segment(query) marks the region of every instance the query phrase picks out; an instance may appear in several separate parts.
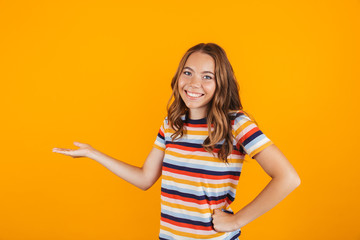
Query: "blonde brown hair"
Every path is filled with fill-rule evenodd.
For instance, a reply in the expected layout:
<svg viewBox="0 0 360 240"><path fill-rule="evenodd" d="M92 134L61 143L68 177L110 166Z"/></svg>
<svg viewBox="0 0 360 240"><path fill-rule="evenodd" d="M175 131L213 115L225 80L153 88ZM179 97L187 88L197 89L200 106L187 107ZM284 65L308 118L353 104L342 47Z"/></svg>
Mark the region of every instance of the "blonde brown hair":
<svg viewBox="0 0 360 240"><path fill-rule="evenodd" d="M234 74L234 72L225 52L220 46L214 43L200 43L188 49L180 61L178 68L171 82L172 93L167 105L167 110L169 126L175 131L171 136L173 141L178 135L180 139L185 132L184 123L180 115L187 114L189 110L180 95L178 88L178 81L187 60L190 55L195 52L201 52L209 55L215 60L215 73L216 87L214 95L212 99L208 104L207 112L208 136L204 141L202 145L206 151L214 155L213 151L217 143L225 139L218 153L218 158L227 163L227 156L230 155L233 150L233 141L234 137L232 133L231 116L229 116L229 112L240 110L248 115L243 109L240 99L239 92L239 86ZM168 107L173 97L175 98L170 107ZM214 131L210 131L212 126L214 127Z"/></svg>

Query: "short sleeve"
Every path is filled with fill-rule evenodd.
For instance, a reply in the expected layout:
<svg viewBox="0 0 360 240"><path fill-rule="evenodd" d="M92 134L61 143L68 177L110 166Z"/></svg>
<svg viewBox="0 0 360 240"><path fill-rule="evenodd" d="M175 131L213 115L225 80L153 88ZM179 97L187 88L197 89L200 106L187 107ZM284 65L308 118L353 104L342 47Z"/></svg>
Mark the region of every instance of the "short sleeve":
<svg viewBox="0 0 360 240"><path fill-rule="evenodd" d="M154 143L153 146L154 147L160 150L165 151L165 126L166 118L165 118L161 126L160 127Z"/></svg>
<svg viewBox="0 0 360 240"><path fill-rule="evenodd" d="M242 147L246 153L248 155L252 158L258 153L269 146L274 143L259 129L257 124L247 116L242 113L237 113L234 122L234 127L236 143L238 148Z"/></svg>

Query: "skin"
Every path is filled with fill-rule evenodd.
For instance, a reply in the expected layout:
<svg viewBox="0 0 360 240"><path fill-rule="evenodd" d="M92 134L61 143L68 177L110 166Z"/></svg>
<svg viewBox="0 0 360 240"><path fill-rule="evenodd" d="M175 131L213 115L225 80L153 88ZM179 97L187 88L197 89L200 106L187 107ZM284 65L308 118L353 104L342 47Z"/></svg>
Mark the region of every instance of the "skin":
<svg viewBox="0 0 360 240"><path fill-rule="evenodd" d="M272 144L257 154L253 157L267 174L272 178L262 191L250 203L234 214L225 213L219 209L214 210L212 217L214 230L220 232L227 232L237 230L260 216L271 209L287 196L291 192L300 185L300 179L294 168L276 145ZM216 87L215 76L209 72L214 73L215 65L213 58L206 54L195 52L189 56L179 80L178 89L183 100L189 109L189 115L190 119L198 119L206 117L206 110L215 92ZM146 159L142 167L137 167L111 157L97 150L87 143L73 142L80 149L53 148L53 152L60 153L74 158L87 157L98 162L124 180L143 190L149 189L158 179L161 175L162 164L165 152L153 147ZM193 100L187 97L185 91L205 94L201 98Z"/></svg>
<svg viewBox="0 0 360 240"><path fill-rule="evenodd" d="M217 210L214 211L213 218L214 229L219 232L224 232L233 231L242 227L260 216L271 209L281 201L298 186L300 185L300 179L296 171L284 155L276 145L273 144L258 153L253 157L260 165L265 172L272 178L266 186L255 198L255 199L240 210L234 215Z"/></svg>
<svg viewBox="0 0 360 240"><path fill-rule="evenodd" d="M214 60L210 55L199 52L193 52L188 58L179 79L178 86L178 90L180 94L182 99L185 103L189 110L189 119L198 119L206 117L206 111L209 103L214 95L216 89L215 70L215 64ZM196 99L191 99L186 93L186 91L194 93L198 93L205 94L201 97Z"/></svg>

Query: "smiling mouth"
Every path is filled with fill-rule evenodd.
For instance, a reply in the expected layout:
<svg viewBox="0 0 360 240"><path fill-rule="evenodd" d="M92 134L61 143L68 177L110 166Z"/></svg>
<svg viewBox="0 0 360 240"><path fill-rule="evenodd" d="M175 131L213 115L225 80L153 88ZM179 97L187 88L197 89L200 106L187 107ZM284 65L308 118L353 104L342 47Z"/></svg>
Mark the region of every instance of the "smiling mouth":
<svg viewBox="0 0 360 240"><path fill-rule="evenodd" d="M185 90L186 95L191 98L199 98L203 96L205 94L193 93L189 92Z"/></svg>

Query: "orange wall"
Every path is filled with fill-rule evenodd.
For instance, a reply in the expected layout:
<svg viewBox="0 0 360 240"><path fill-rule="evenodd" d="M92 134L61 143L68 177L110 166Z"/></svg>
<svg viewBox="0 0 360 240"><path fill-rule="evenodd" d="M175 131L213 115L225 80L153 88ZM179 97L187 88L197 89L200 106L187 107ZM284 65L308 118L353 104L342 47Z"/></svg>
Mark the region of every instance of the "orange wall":
<svg viewBox="0 0 360 240"><path fill-rule="evenodd" d="M225 48L241 87L241 99L245 109L254 116L262 130L286 155L301 177L301 185L276 207L242 228L242 240L269 239L283 240L312 239L359 239L359 158L356 153L359 140L359 125L360 1L233 1L229 3L189 1L131 1L125 4L119 1L0 1L1 148L0 173L0 240L27 239L87 239L157 239L160 214L160 181L145 193L122 180L98 163L88 158L73 158L52 152L52 147L75 148L73 141L84 142L122 161L141 166L150 151L158 130L166 113L166 103L171 94L170 83L181 57L189 47L201 42L214 42ZM262 189L270 179L255 160L248 160L244 165L233 209L237 211L250 202Z"/></svg>

